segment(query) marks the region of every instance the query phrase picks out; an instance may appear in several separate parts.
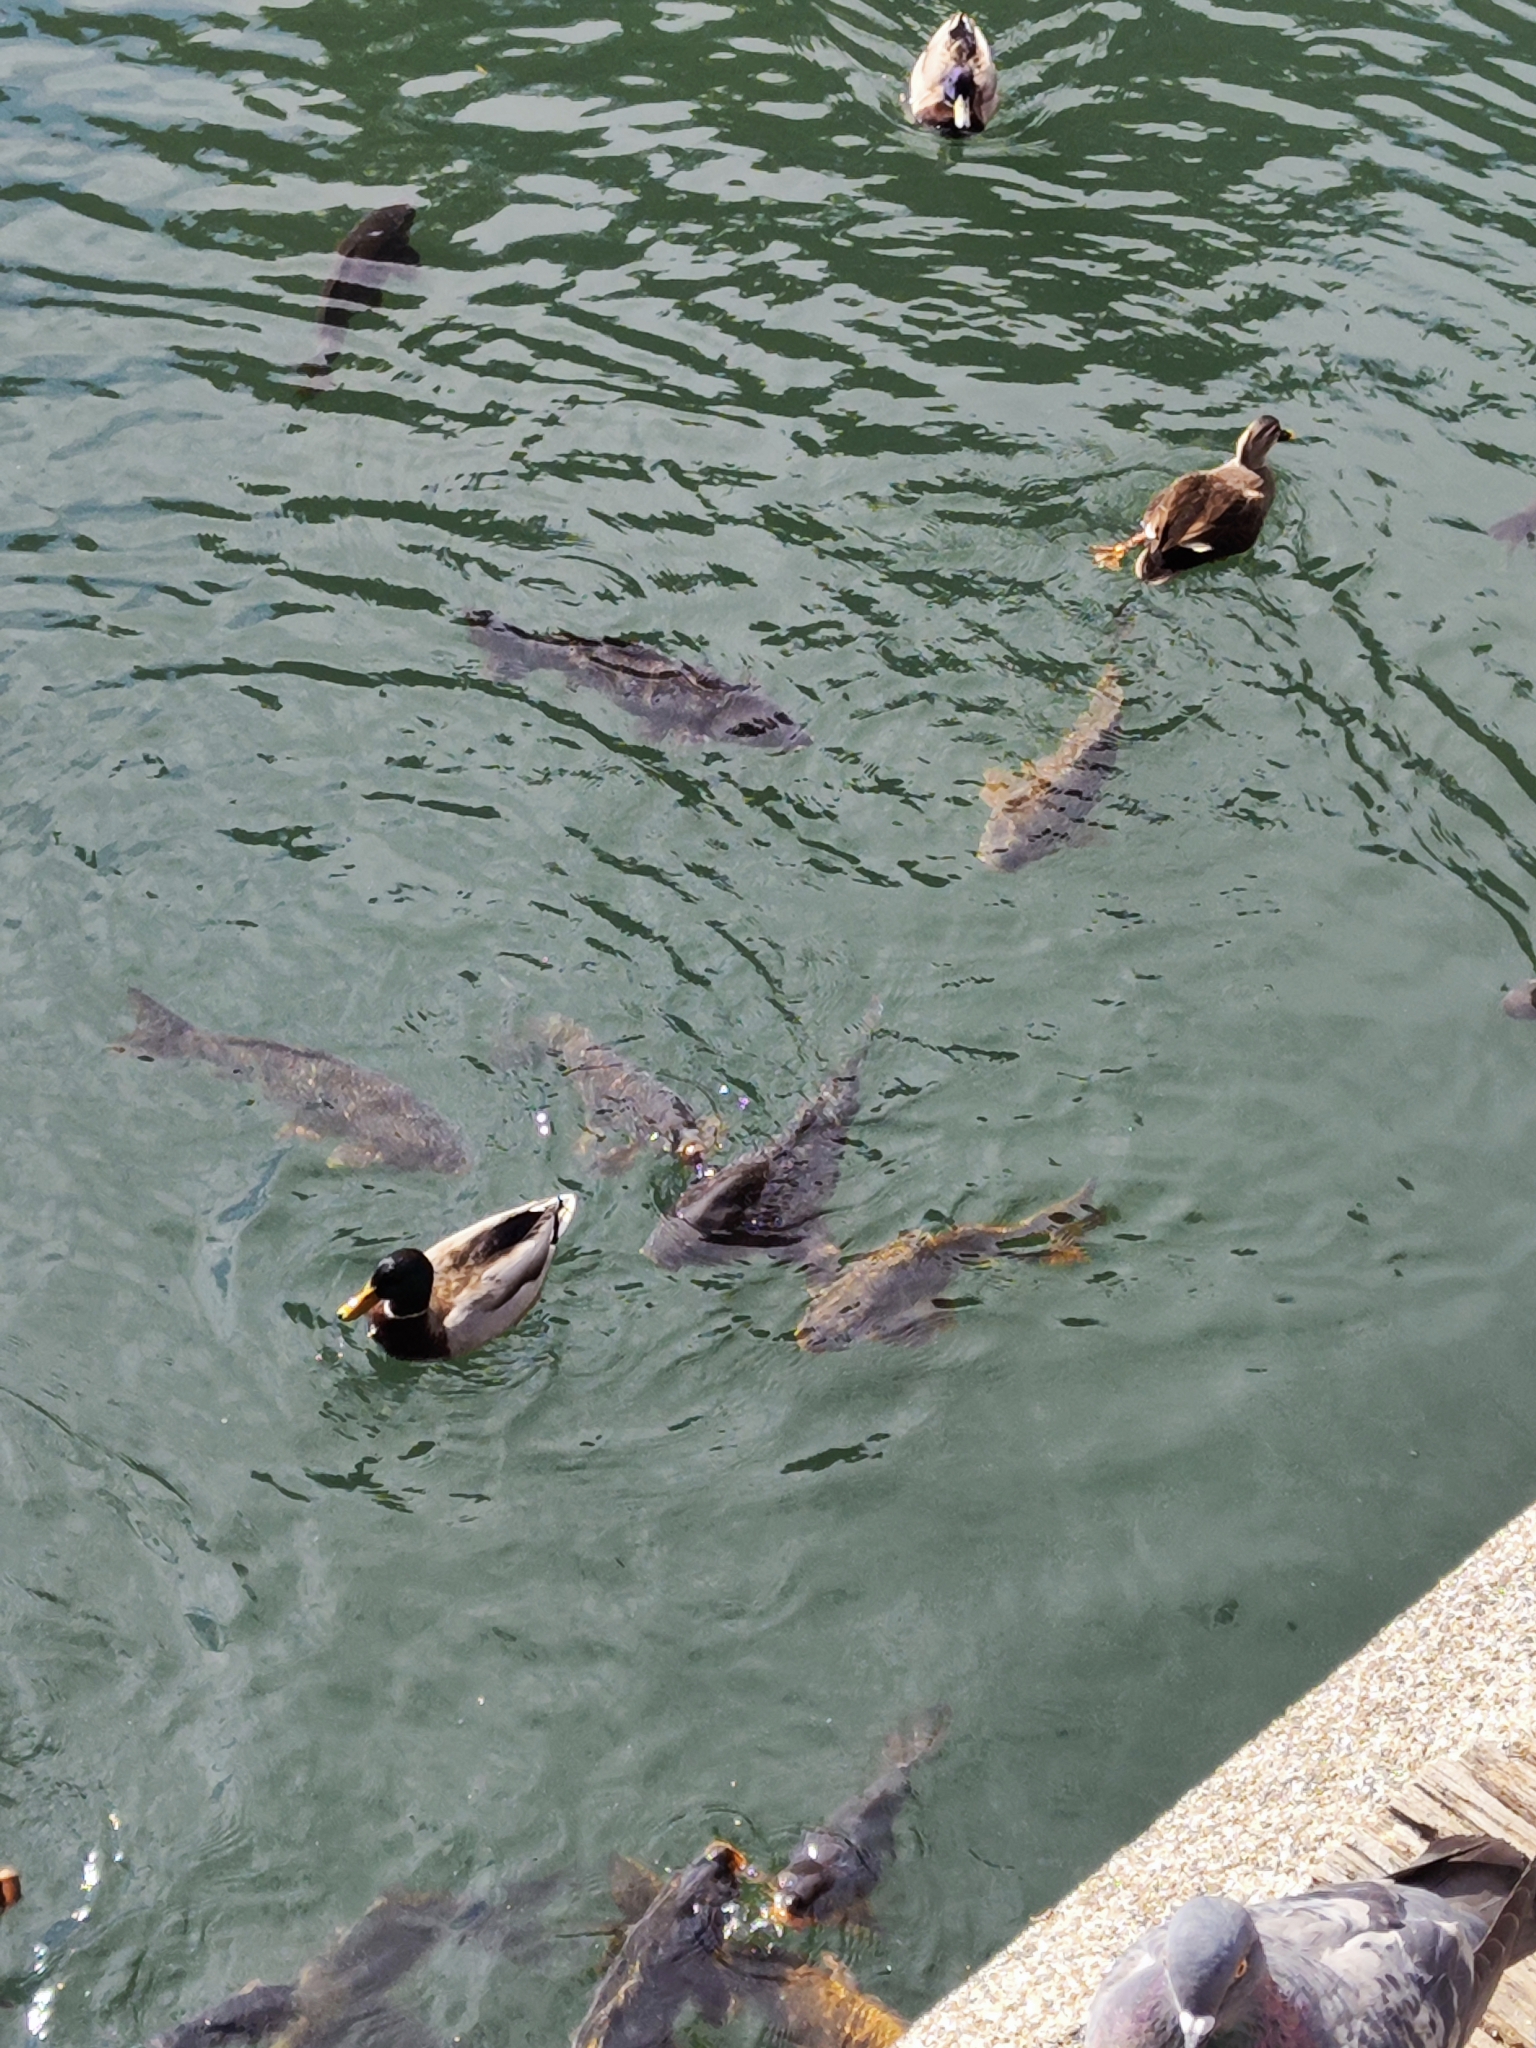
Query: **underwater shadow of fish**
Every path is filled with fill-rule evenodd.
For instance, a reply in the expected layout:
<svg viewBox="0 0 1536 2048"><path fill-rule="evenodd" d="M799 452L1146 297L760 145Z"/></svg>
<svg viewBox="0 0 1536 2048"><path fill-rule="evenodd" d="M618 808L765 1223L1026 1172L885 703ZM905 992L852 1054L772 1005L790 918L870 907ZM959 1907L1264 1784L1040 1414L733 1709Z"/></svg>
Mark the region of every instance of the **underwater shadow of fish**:
<svg viewBox="0 0 1536 2048"><path fill-rule="evenodd" d="M560 673L572 687L595 688L638 718L656 738L721 742L788 752L811 744L811 734L753 684L728 681L715 672L678 661L645 644L586 638L564 632L542 635L526 632L484 609L463 615L472 639L487 654L487 670L493 678L515 681L542 670Z"/></svg>
<svg viewBox="0 0 1536 2048"><path fill-rule="evenodd" d="M289 1112L291 1120L281 1134L312 1140L341 1139L326 1162L333 1167L385 1166L458 1175L472 1163L461 1134L430 1106L387 1077L323 1051L201 1029L138 989L127 991L137 1019L134 1031L113 1049L144 1059L194 1059L235 1080L255 1080L267 1098Z"/></svg>
<svg viewBox="0 0 1536 2048"><path fill-rule="evenodd" d="M357 223L338 244L336 262L322 290L322 300L309 358L299 367L305 375L324 376L332 360L344 347L343 333L357 309L379 306L385 290L397 287L422 260L408 239L416 214L415 207L402 201L374 210Z"/></svg>
<svg viewBox="0 0 1536 2048"><path fill-rule="evenodd" d="M1084 712L1050 755L1024 763L1017 773L995 768L987 769L981 793L992 814L977 850L980 861L1007 872L1082 840L1084 824L1101 797L1104 784L1114 769L1121 732L1123 692L1114 666L1105 669Z"/></svg>

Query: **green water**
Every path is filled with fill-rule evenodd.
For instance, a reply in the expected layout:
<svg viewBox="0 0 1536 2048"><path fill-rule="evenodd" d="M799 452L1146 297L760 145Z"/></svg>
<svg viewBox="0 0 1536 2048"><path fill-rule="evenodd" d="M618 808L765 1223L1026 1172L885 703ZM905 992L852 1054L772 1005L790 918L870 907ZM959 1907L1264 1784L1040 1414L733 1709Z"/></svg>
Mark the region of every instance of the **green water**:
<svg viewBox="0 0 1536 2048"><path fill-rule="evenodd" d="M527 1965L456 1949L412 1993L431 2025L477 2044L564 2040L590 1996L611 1850L677 1865L723 1829L768 1863L870 1773L886 1730L942 1699L954 1729L923 1777L860 1974L906 2013L938 1995L1531 1497L1536 1030L1501 1016L1498 993L1536 964L1536 716L1529 679L1536 558L1482 532L1536 495L1536 7L1331 0L1281 11L1129 0L986 17L1005 77L1000 118L963 151L903 127L895 92L932 19L851 0L668 0L589 18L532 0L24 9L5 22L3 759L0 900L7 1324L0 1382L0 1847L29 1893L0 1931L11 2039L131 2044L256 1975L285 1976L385 1886L555 1880L551 1949ZM727 1113L740 1145L780 1129L875 997L885 1002L830 1227L854 1251L929 1219L998 1220L1096 1179L1114 1214L1083 1266L978 1273L952 1326L926 1346L801 1354L797 1275L761 1264L661 1274L637 1250L677 1183L651 1167L597 1179L561 1084L505 1057L511 1014L559 1009ZM328 1171L321 1148L281 1144L278 1113L207 1070L115 1058L133 983L209 1026L327 1047L411 1085L467 1131L477 1164L464 1180ZM452 1369L391 1367L333 1317L380 1251L563 1184L584 1203L538 1309L508 1341ZM493 686L457 619L483 605L530 629L641 637L759 682L815 735L792 755L655 746L623 711L547 677ZM1297 433L1257 552L1155 593L1089 563L1175 471L1216 461L1265 406ZM977 865L983 770L1053 746L1111 655L1126 679L1128 733L1093 843L1003 877ZM329 249L367 207L412 198L422 270L353 333L327 387L298 378Z"/></svg>

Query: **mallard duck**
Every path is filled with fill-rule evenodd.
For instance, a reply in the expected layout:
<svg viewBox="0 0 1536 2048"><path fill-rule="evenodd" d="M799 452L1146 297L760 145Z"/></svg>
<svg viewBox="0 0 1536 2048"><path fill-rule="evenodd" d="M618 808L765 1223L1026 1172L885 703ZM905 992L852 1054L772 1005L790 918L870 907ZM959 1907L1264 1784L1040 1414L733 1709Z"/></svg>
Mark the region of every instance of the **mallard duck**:
<svg viewBox="0 0 1536 2048"><path fill-rule="evenodd" d="M1241 433L1232 459L1212 469L1184 474L1158 493L1148 506L1139 529L1124 541L1092 548L1093 560L1104 569L1119 569L1127 552L1140 546L1134 574L1146 584L1161 584L1191 567L1247 551L1258 538L1274 494L1276 480L1264 460L1275 443L1295 439L1274 416L1266 413L1255 418Z"/></svg>
<svg viewBox="0 0 1536 2048"><path fill-rule="evenodd" d="M912 68L908 85L908 105L912 120L953 137L983 129L995 111L999 95L996 69L986 38L974 20L959 11L939 26Z"/></svg>
<svg viewBox="0 0 1536 2048"><path fill-rule="evenodd" d="M410 1361L463 1356L511 1330L532 1307L541 1293L559 1239L575 1214L576 1196L565 1193L532 1201L481 1220L423 1250L406 1247L391 1253L377 1265L367 1285L336 1311L343 1322L368 1315L371 1336L387 1353Z"/></svg>

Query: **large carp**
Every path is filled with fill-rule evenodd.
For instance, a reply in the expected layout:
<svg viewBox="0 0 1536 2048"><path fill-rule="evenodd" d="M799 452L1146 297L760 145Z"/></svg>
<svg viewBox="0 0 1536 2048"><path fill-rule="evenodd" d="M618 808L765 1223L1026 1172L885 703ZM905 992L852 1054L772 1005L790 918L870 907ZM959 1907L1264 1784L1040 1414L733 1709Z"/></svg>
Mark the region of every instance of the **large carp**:
<svg viewBox="0 0 1536 2048"><path fill-rule="evenodd" d="M860 1104L859 1074L873 1024L867 1023L850 1058L805 1102L791 1124L760 1147L718 1169L705 1169L654 1229L641 1250L660 1266L672 1270L691 1263L727 1262L761 1252L780 1260L819 1265L836 1254L816 1225L835 1189L849 1128Z"/></svg>
<svg viewBox="0 0 1536 2048"><path fill-rule="evenodd" d="M484 609L464 615L472 639L486 652L488 672L499 679L517 680L542 670L558 672L573 686L597 689L637 717L656 738L713 741L785 751L810 745L810 734L753 684L728 681L715 672L676 660L642 643L586 638L564 632L541 635L524 631Z"/></svg>
<svg viewBox="0 0 1536 2048"><path fill-rule="evenodd" d="M619 1172L647 1149L670 1153L691 1168L698 1168L724 1140L724 1125L711 1113L700 1114L661 1082L620 1053L602 1044L584 1027L557 1014L535 1020L526 1032L530 1041L559 1065L581 1099L587 1122L588 1149L599 1172Z"/></svg>
<svg viewBox="0 0 1536 2048"><path fill-rule="evenodd" d="M1082 1234L1104 1219L1091 1202L1094 1184L1090 1181L1073 1195L1011 1224L962 1225L943 1232L906 1231L881 1248L852 1261L824 1286L813 1291L795 1335L802 1350L834 1351L864 1339L921 1344L951 1319L943 1292L963 1267L1000 1256L1062 1260L1081 1256L1076 1244Z"/></svg>
<svg viewBox="0 0 1536 2048"><path fill-rule="evenodd" d="M380 1166L454 1174L465 1172L472 1163L461 1134L431 1107L391 1079L326 1052L201 1029L138 989L129 989L137 1026L119 1049L146 1060L176 1058L198 1060L230 1078L256 1082L267 1097L291 1116L281 1134L317 1141L340 1139L327 1160L332 1167Z"/></svg>
<svg viewBox="0 0 1536 2048"><path fill-rule="evenodd" d="M439 2048L422 2024L384 1996L444 1939L471 1939L503 1955L527 1950L537 1938L532 1915L554 1888L548 1879L519 1880L497 1898L462 1897L444 1892L387 1892L359 1920L289 1983L253 1983L205 2011L152 2038L150 2048L219 2048L219 2044L270 2042L273 2048L325 2048L354 2033L370 2048Z"/></svg>
<svg viewBox="0 0 1536 2048"><path fill-rule="evenodd" d="M388 2040L394 2048L430 2038L405 2012L384 2003L384 1994L450 1932L465 1925L474 1910L453 1895L392 1893L380 1898L329 1950L305 1966L295 1982L284 1984L255 1983L152 2040L151 2048L211 2048L211 2044L271 2040L285 2048L325 2048L367 2020L369 2041Z"/></svg>
<svg viewBox="0 0 1536 2048"><path fill-rule="evenodd" d="M631 1927L620 1950L607 1969L574 2036L572 2048L671 2048L675 2022L690 2002L711 2024L720 2025L729 2012L733 1992L721 1962L728 1910L735 1905L748 1859L732 1845L716 1840L694 1862L665 1882Z"/></svg>
<svg viewBox="0 0 1536 2048"><path fill-rule="evenodd" d="M1009 871L1073 843L1101 795L1104 783L1113 770L1121 731L1123 693L1115 669L1106 667L1084 712L1050 755L1024 763L1017 773L998 768L987 769L981 793L992 814L978 846L978 859L997 869Z"/></svg>
<svg viewBox="0 0 1536 2048"><path fill-rule="evenodd" d="M378 306L386 289L398 285L410 268L420 265L420 254L410 245L409 236L416 209L403 201L371 211L344 236L337 249L337 258L324 287L310 357L303 366L304 371L320 375L344 345L343 333L357 308Z"/></svg>
<svg viewBox="0 0 1536 2048"><path fill-rule="evenodd" d="M828 1952L813 1962L783 1949L727 1946L723 1957L740 2002L753 2005L768 2022L773 2036L795 2048L891 2048L908 2030L909 2023L888 2006L861 1990L848 1966Z"/></svg>
<svg viewBox="0 0 1536 2048"><path fill-rule="evenodd" d="M885 1770L863 1791L837 1809L825 1822L803 1835L788 1865L776 1875L772 1916L780 1925L799 1926L842 1919L865 1902L894 1852L894 1820L911 1794L910 1771L939 1745L949 1725L949 1709L939 1706L885 1741Z"/></svg>

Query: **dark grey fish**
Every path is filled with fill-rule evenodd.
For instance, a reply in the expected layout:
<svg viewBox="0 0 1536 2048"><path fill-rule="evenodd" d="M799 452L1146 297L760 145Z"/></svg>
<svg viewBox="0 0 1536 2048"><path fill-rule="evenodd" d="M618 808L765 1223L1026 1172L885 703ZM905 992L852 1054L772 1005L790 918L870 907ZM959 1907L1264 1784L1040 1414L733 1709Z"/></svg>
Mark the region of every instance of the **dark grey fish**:
<svg viewBox="0 0 1536 2048"><path fill-rule="evenodd" d="M464 1919L466 1903L449 1894L386 1894L324 1954L307 1965L292 1984L254 1984L153 2040L150 2048L208 2048L220 2042L259 2041L273 2036L287 2048L318 2048L347 2034L368 2018L413 2024L393 2008L377 2011L382 1996Z"/></svg>
<svg viewBox="0 0 1536 2048"><path fill-rule="evenodd" d="M736 1902L747 1860L733 1845L716 1841L690 1865L663 1884L627 1934L619 1952L608 1967L573 2038L573 2048L671 2048L673 2025L690 2002L712 2025L724 2022L733 1996L720 1960L726 1933L726 1913Z"/></svg>
<svg viewBox="0 0 1536 2048"><path fill-rule="evenodd" d="M559 672L573 686L596 688L636 716L656 738L713 741L787 751L811 744L808 732L753 684L729 682L717 673L672 659L657 649L638 643L584 638L563 632L541 635L524 632L487 610L464 615L472 638L485 652L490 675L512 681L544 669Z"/></svg>
<svg viewBox="0 0 1536 2048"><path fill-rule="evenodd" d="M760 1147L718 1169L706 1169L655 1228L641 1250L657 1264L672 1271L689 1263L721 1263L763 1252L782 1261L819 1263L833 1252L815 1226L835 1190L849 1127L860 1105L859 1075L869 1036L867 1027L849 1060L806 1101L791 1124Z"/></svg>
<svg viewBox="0 0 1536 2048"><path fill-rule="evenodd" d="M297 2017L297 1983L269 1984L254 1982L241 1991L151 2039L151 2048L209 2048L221 2042L258 2042L278 2032Z"/></svg>
<svg viewBox="0 0 1536 2048"><path fill-rule="evenodd" d="M1502 999L1501 1006L1507 1016L1524 1021L1536 1020L1536 981L1529 980L1509 990Z"/></svg>
<svg viewBox="0 0 1536 2048"><path fill-rule="evenodd" d="M998 870L1012 870L1072 843L1102 794L1104 784L1114 768L1121 729L1122 692L1115 669L1106 668L1084 713L1051 754L1036 761L1026 761L1017 773L992 767L985 775L981 794L992 812L978 848L978 858Z"/></svg>
<svg viewBox="0 0 1536 2048"><path fill-rule="evenodd" d="M619 1172L648 1148L673 1155L694 1169L724 1142L724 1126L712 1113L700 1114L657 1079L619 1053L601 1044L583 1026L555 1014L535 1021L529 1028L529 1040L557 1062L576 1090L584 1107L594 1161L600 1172Z"/></svg>
<svg viewBox="0 0 1536 2048"><path fill-rule="evenodd" d="M1536 1947L1536 1865L1506 1843L1484 1836L1448 1838L1390 1877L1329 1886L1248 1907L1218 1896L1194 1898L1137 1942L1109 1971L1087 2012L1086 2048L1326 2048L1461 2048L1478 2024L1505 1968Z"/></svg>
<svg viewBox="0 0 1536 2048"><path fill-rule="evenodd" d="M396 203L369 212L339 243L336 262L324 286L311 355L303 368L321 373L344 345L342 333L358 308L378 306L385 290L398 286L409 269L420 265L420 256L408 239L417 209L406 203Z"/></svg>
<svg viewBox="0 0 1536 2048"><path fill-rule="evenodd" d="M384 1166L457 1175L472 1164L461 1134L434 1110L395 1081L323 1051L200 1029L137 989L128 990L137 1020L133 1033L118 1049L145 1059L178 1058L199 1060L231 1078L255 1081L269 1099L291 1114L282 1134L311 1140L340 1139L327 1162L336 1167Z"/></svg>
<svg viewBox="0 0 1536 2048"><path fill-rule="evenodd" d="M354 2035L373 2048L424 2048L435 2040L419 2022L387 2001L385 1995L445 1937L488 1942L501 1953L528 1941L531 1910L545 1899L553 1887L549 1880L522 1880L497 1899L465 1899L449 1893L389 1893L380 1898L329 1950L305 1966L295 1983L254 1984L151 2040L151 2048L218 2048L221 2043L273 2041L273 2048L322 2048Z"/></svg>
<svg viewBox="0 0 1536 2048"><path fill-rule="evenodd" d="M1491 526L1488 530L1490 536L1505 543L1511 548L1523 543L1536 542L1536 501L1531 505Z"/></svg>
<svg viewBox="0 0 1536 2048"><path fill-rule="evenodd" d="M776 1875L771 1915L779 1925L802 1926L841 1919L867 1899L895 1852L894 1821L911 1794L910 1774L916 1764L931 1754L941 1741L949 1725L949 1708L938 1706L907 1729L890 1736L885 1745L886 1768L869 1787L835 1811L825 1823L803 1835L788 1865Z"/></svg>
<svg viewBox="0 0 1536 2048"><path fill-rule="evenodd" d="M1081 1234L1104 1219L1090 1201L1095 1183L1089 1182L1072 1196L1011 1224L962 1226L940 1233L909 1230L875 1251L853 1260L823 1287L813 1291L795 1336L802 1349L819 1352L840 1349L863 1339L923 1343L950 1319L943 1292L963 1267L1000 1256L1062 1261L1082 1257L1076 1246Z"/></svg>

